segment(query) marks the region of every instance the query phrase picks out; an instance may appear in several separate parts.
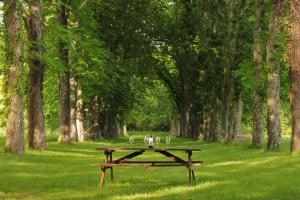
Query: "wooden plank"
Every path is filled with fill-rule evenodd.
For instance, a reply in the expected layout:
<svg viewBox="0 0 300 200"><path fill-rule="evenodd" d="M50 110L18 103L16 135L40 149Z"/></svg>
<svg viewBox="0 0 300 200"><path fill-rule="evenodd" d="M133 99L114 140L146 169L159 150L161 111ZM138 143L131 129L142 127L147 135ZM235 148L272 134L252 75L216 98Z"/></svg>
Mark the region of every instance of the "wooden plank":
<svg viewBox="0 0 300 200"><path fill-rule="evenodd" d="M101 170L100 177L99 187L102 187L104 184L105 175L105 171L106 169L101 166Z"/></svg>
<svg viewBox="0 0 300 200"><path fill-rule="evenodd" d="M120 163L126 161L139 155L144 153L144 151L142 150L138 150L140 151L137 151L122 157L118 159L113 161L115 163Z"/></svg>
<svg viewBox="0 0 300 200"><path fill-rule="evenodd" d="M103 150L108 152L115 151L129 151L136 150L151 151L155 151L159 150L164 151L187 151L185 152L194 151L202 151L202 149L198 148L138 148L140 147L132 148L114 148L102 147L98 147L100 148L96 148L96 150L103 151Z"/></svg>
<svg viewBox="0 0 300 200"><path fill-rule="evenodd" d="M120 167L125 166L133 166L131 167L138 166L142 166L146 165L151 167L152 166L159 166L161 164L165 166L167 165L171 166L177 166L177 165L178 164L178 166L185 166L187 165L181 164L183 163L174 163L174 165L172 165L172 163L153 163L155 164L149 163L121 163L117 164L111 163L108 163L104 164L93 164L89 166L94 167L100 167L102 166L108 168L122 166ZM196 163L192 164L192 166L199 166L202 164L200 163Z"/></svg>
<svg viewBox="0 0 300 200"><path fill-rule="evenodd" d="M109 168L112 167L164 167L181 166L186 166L185 164L179 163L121 163L117 164L111 163L107 163L105 164L99 164L103 167ZM195 166L199 166L200 164L201 163L196 163L192 165Z"/></svg>
<svg viewBox="0 0 300 200"><path fill-rule="evenodd" d="M188 162L180 158L169 152L165 150L156 150L156 152L158 152L172 159L177 162L187 165Z"/></svg>
<svg viewBox="0 0 300 200"><path fill-rule="evenodd" d="M142 161L124 161L121 163L178 163L175 161L144 161L140 160ZM203 161L192 161L192 163L203 163Z"/></svg>
<svg viewBox="0 0 300 200"><path fill-rule="evenodd" d="M114 178L113 173L113 167L110 168L111 172L111 180L113 183ZM113 161L112 158L112 152L110 152L109 157L109 162L111 163Z"/></svg>
<svg viewBox="0 0 300 200"><path fill-rule="evenodd" d="M194 181L195 179L195 175L194 170L192 170L192 175Z"/></svg>
<svg viewBox="0 0 300 200"><path fill-rule="evenodd" d="M192 183L192 171L191 167L192 163L192 157L191 159L192 153L193 152L188 152L188 163L189 177L189 185L193 184Z"/></svg>

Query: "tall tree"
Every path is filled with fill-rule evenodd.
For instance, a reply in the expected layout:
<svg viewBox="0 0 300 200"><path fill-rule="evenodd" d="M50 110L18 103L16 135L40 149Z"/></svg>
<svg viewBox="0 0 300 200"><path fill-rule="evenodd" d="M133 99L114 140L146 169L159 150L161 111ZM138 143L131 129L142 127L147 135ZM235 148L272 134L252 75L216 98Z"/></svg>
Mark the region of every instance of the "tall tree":
<svg viewBox="0 0 300 200"><path fill-rule="evenodd" d="M256 0L256 18L255 25L253 30L254 44L253 50L254 62L254 77L256 84L254 90L253 111L252 116L253 120L252 135L252 146L257 147L261 146L263 142L264 132L264 126L263 122L264 118L263 108L264 100L264 87L262 79L263 59L263 37L262 39L263 22L264 0Z"/></svg>
<svg viewBox="0 0 300 200"><path fill-rule="evenodd" d="M8 67L8 79L7 88L8 86L9 112L7 121L6 134L6 143L5 152L20 154L24 153L24 127L22 94L21 87L22 64L22 38L20 34L20 25L18 7L19 2L14 0L4 0L5 15L5 19L6 33L7 38L6 45L6 59Z"/></svg>
<svg viewBox="0 0 300 200"><path fill-rule="evenodd" d="M300 149L300 81L299 83L300 77L300 20L299 22L300 15L300 2L297 0L291 0L290 3L290 40L289 44L290 54L291 76L291 83L292 81L291 90L291 101L292 123L292 127L291 150L295 151Z"/></svg>
<svg viewBox="0 0 300 200"><path fill-rule="evenodd" d="M228 26L227 30L226 47L226 52L224 55L225 59L224 60L225 64L224 71L224 85L223 89L222 110L222 119L221 128L222 126L221 132L222 140L226 141L228 138L228 119L229 105L230 85L230 80L229 82L230 76L230 69L233 62L233 56L235 49L235 39L233 18L233 14L234 4L233 0L228 0L226 1L227 13L227 20Z"/></svg>
<svg viewBox="0 0 300 200"><path fill-rule="evenodd" d="M59 135L58 140L59 142L70 143L70 133L71 129L70 122L71 117L70 94L70 70L68 52L68 48L67 43L63 40L65 39L61 38L59 44L60 57L64 68L60 74L59 77L59 95L60 99L59 108ZM69 5L69 1L67 0L63 0L60 2L59 15L58 20L61 26L66 30L68 27Z"/></svg>
<svg viewBox="0 0 300 200"><path fill-rule="evenodd" d="M180 132L180 136L196 139L199 135L201 119L203 117L204 103L208 93L203 93L202 89L207 85L206 79L204 75L209 67L206 65L209 65L206 59L208 56L210 47L208 47L208 43L210 44L211 40L206 38L212 37L212 27L217 28L212 22L214 18L210 18L209 13L215 5L210 5L206 8L206 4L200 1L176 1L171 7L172 18L167 23L171 25L168 27L165 35L160 38L161 42L158 46L160 57L157 57L162 65L158 69L158 74L168 88L171 94L177 110L178 114Z"/></svg>
<svg viewBox="0 0 300 200"><path fill-rule="evenodd" d="M280 72L281 58L280 53L282 54L279 43L283 18L284 5L284 1L280 0L275 0L272 2L272 6L271 17L269 23L269 37L267 47L267 63L269 71L268 74L268 101L267 106L268 110L267 115L267 128L268 138L267 149L274 149L279 148L281 134L280 119L280 110L279 112L280 104Z"/></svg>
<svg viewBox="0 0 300 200"><path fill-rule="evenodd" d="M29 66L28 89L28 133L29 147L32 149L43 150L46 148L45 127L43 107L43 83L44 67L44 63L41 57L43 54L43 43L42 45L44 29L43 8L43 0L27 0L26 2L28 6L28 15L25 10L23 15L29 43Z"/></svg>

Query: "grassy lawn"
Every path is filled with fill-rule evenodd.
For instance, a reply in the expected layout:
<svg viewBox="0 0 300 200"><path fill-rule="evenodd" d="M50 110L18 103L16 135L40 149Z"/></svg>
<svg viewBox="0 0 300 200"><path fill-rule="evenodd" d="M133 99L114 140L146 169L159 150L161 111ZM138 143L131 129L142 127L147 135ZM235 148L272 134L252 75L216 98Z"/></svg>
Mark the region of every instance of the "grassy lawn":
<svg viewBox="0 0 300 200"><path fill-rule="evenodd" d="M170 146L175 147L199 147L204 150L198 153L194 153L193 158L199 160L203 160L204 164L196 169L196 183L191 187L187 185L187 171L184 167L162 168L135 168L125 167L115 169L115 183L111 183L107 176L105 187L101 189L97 188L99 171L95 168L89 166L93 163L101 162L105 159L103 153L95 151L95 147L116 146L129 147L127 139L103 140L95 142L89 142L82 144L76 143L69 145L58 144L54 141L48 142L48 150L44 152L35 152L27 150L25 156L13 156L4 154L3 149L5 141L5 137L0 137L0 199L109 199L113 200L118 199L188 199L197 200L202 199L223 200L257 199L262 200L289 199L294 200L300 198L300 154L289 154L289 138L284 139L280 152L268 152L263 149L254 149L248 148L249 142L228 145L220 144L212 144L194 141L172 138ZM139 137L133 146L144 147L143 136L136 133L130 133ZM157 154L147 153L140 158L148 159L164 159ZM186 158L185 154L181 152L181 157ZM159 144L161 148L166 144ZM119 152L116 156L122 156Z"/></svg>

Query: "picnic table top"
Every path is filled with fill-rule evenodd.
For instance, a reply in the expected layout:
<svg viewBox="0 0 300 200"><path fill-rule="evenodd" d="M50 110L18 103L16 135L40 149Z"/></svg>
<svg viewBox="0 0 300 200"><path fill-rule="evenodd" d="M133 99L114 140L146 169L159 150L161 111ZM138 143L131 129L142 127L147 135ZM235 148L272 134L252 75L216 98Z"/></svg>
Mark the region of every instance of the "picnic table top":
<svg viewBox="0 0 300 200"><path fill-rule="evenodd" d="M134 150L151 151L189 151L187 152L196 151L202 151L202 149L198 148L159 148L153 147L155 148L136 147L123 148L115 147L117 148L105 147L99 147L101 148L96 148L96 150L113 151L130 151Z"/></svg>

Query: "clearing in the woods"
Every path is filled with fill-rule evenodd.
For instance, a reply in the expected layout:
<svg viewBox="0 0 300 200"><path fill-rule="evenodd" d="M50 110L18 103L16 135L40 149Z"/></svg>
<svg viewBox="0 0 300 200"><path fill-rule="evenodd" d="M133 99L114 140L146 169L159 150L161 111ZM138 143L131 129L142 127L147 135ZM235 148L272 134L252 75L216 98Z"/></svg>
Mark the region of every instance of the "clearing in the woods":
<svg viewBox="0 0 300 200"><path fill-rule="evenodd" d="M27 150L26 154L21 156L5 155L2 148L0 155L0 199L104 199L134 199L138 200L147 199L212 199L216 200L251 199L263 200L268 199L289 199L293 200L300 195L300 159L299 154L290 154L289 149L289 139L284 137L280 152L268 152L264 149L257 149L249 148L251 141L247 141L229 144L211 143L174 138L171 139L170 147L200 147L204 151L193 154L193 159L205 161L203 165L195 169L196 179L194 186L188 186L187 181L188 172L184 167L162 168L140 168L124 167L115 169L115 182L111 183L107 175L105 185L101 190L97 186L99 178L99 170L90 166L92 163L103 162L104 158L103 153L95 150L96 147L129 147L128 138L121 138L112 140L90 141L83 144L75 143L68 145L59 144L55 141L49 141L47 151L39 152ZM130 132L136 137L132 147L144 147L143 138L146 133ZM148 153L141 158L149 160L162 158L158 155ZM5 138L0 136L0 146L4 146ZM156 133L164 139L165 133ZM159 147L165 147L164 142L160 142ZM185 153L181 153L182 158L186 157ZM123 153L115 153L121 156Z"/></svg>

